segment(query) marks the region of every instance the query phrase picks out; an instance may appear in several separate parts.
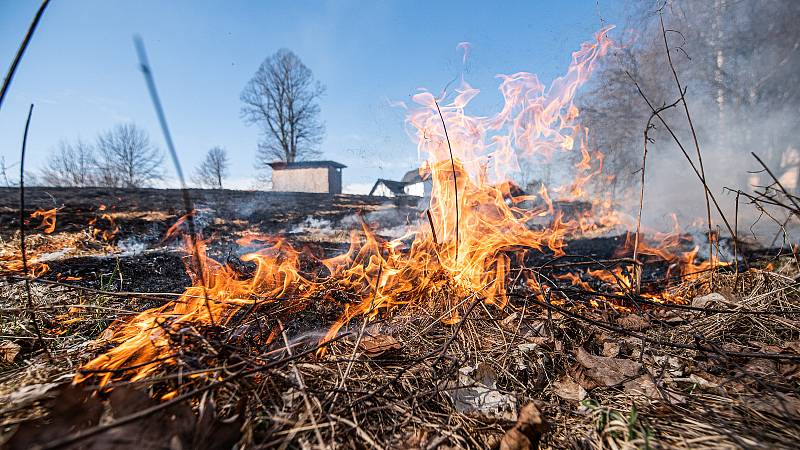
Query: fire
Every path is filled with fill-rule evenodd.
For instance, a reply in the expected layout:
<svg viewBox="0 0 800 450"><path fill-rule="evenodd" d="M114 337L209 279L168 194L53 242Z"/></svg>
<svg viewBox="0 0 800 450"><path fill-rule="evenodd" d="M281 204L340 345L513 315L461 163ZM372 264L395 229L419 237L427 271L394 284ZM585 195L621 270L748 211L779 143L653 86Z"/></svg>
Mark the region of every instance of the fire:
<svg viewBox="0 0 800 450"><path fill-rule="evenodd" d="M5 273L22 273L24 268L18 243L17 245L5 245L0 250L0 274ZM29 215L31 219L41 218L41 223L35 228L40 229L46 234L54 233L56 226L56 217L58 208L54 208L49 210L38 209ZM38 277L44 274L49 270L49 266L45 263L38 260L38 252L34 251L28 250L28 275L34 277Z"/></svg>
<svg viewBox="0 0 800 450"><path fill-rule="evenodd" d="M508 302L509 272L513 262L523 263L526 255L537 252L558 256L566 254L566 237L619 222L615 216L600 211L610 203L604 198L586 199L588 183L602 173L602 154L587 150L588 131L579 124L580 112L572 102L577 88L587 80L595 66L612 44L606 27L574 54L568 72L546 88L535 75L523 72L499 76L504 106L498 114L488 117L467 115L466 108L479 91L463 81L452 96L436 97L425 90L412 97L417 106L409 112L408 123L416 139L419 155L432 178L432 192L428 211L430 220L421 220L416 231L392 242L381 239L365 224L353 231L348 252L323 260L309 252L298 250L281 238L253 235L244 236L238 244L260 247L240 259L256 266L252 274L244 276L232 268L205 256L206 240L196 239L188 254L200 257L188 265L193 282L179 300L141 313L131 320L113 325L112 349L84 365L90 371L103 371L102 384L123 373L137 380L152 374L160 365L174 362L169 331L186 326L226 325L242 308L273 302L287 302L287 306L297 311L310 301L336 303L333 292L345 293L348 301L323 338L328 341L354 318L369 320L403 305L437 302L448 312L443 319L447 324L460 320L457 306L468 299L502 307ZM520 159L546 164L559 153L577 160L566 183L555 186L541 185L537 193L512 198L510 181L520 170ZM553 205L552 192L564 199L585 199L593 208L575 217L567 217ZM613 281L629 289L632 285L630 272L618 268ZM307 261L328 271L324 276L305 274L301 268ZM532 276L521 281L541 298L541 288ZM543 217L551 219L548 226L532 225ZM169 235L181 228L184 217L170 229ZM132 372L114 372L130 365L138 367ZM280 333L273 329L267 342Z"/></svg>
<svg viewBox="0 0 800 450"><path fill-rule="evenodd" d="M52 208L54 209L46 210L38 209L30 215L31 218L41 218L41 224L36 228L41 228L45 234L50 234L55 230L56 226L56 220L57 208Z"/></svg>
<svg viewBox="0 0 800 450"><path fill-rule="evenodd" d="M108 242L112 241L116 236L120 230L120 228L116 223L112 213L105 212L107 209L106 205L100 204L94 217L87 221L93 238L98 239ZM103 214L97 214L101 212Z"/></svg>

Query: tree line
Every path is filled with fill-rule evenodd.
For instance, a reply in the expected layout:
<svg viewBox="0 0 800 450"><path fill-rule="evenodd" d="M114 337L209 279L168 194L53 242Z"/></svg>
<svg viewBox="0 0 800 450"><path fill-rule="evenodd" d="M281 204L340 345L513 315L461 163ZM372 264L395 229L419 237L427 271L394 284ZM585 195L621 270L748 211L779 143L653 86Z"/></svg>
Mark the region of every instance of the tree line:
<svg viewBox="0 0 800 450"><path fill-rule="evenodd" d="M324 125L320 118L319 101L325 90L324 86L315 79L310 69L289 49L281 49L264 60L239 96L242 103L241 116L245 124L259 126L261 133L255 156L256 170L269 171L269 163L276 161L292 162L319 156L318 148L324 134ZM38 184L71 187L86 187L90 186L128 188L152 187L164 180L164 153L153 145L146 131L133 123L123 123L99 134L92 142L78 138L73 141L62 140L36 175ZM222 189L229 172L229 159L225 148L217 146L208 150L203 161L195 168L191 180L195 187Z"/></svg>
<svg viewBox="0 0 800 450"><path fill-rule="evenodd" d="M163 163L164 157L163 152L151 143L148 133L140 127L132 123L123 123L98 134L94 141L89 141L79 138L73 141L61 140L37 175L38 184L67 187L94 187L137 188L152 187L164 179ZM222 188L224 179L227 175L228 159L225 150L220 147L214 147L208 151L204 160L195 170L192 180L196 186L207 188Z"/></svg>

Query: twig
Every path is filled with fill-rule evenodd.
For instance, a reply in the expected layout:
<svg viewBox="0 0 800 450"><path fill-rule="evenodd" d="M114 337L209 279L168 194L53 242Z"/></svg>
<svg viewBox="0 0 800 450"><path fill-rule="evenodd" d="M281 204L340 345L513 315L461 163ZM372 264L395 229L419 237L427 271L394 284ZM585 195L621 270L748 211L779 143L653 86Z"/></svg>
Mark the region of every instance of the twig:
<svg viewBox="0 0 800 450"><path fill-rule="evenodd" d="M188 223L190 238L196 271L203 289L206 307L211 325L215 327L215 322L209 302L203 265L200 257L195 229L194 216L194 210L176 150L170 134L163 109L160 102L155 83L148 61L144 44L141 38L137 36L134 40L142 72L144 77L168 148L181 185L181 190Z"/></svg>
<svg viewBox="0 0 800 450"><path fill-rule="evenodd" d="M679 100L669 105L665 105L657 110L652 112L647 122L643 135L644 140L643 145L643 157L641 169L641 186L639 207L637 217L637 221L633 252L633 260L638 262L638 250L639 244L644 195L645 191L645 183L646 165L648 149L648 143L653 142L649 135L650 130L655 126L651 125L653 120L660 112L676 106ZM641 277L642 273L641 266L637 265L634 269L635 279L634 287L637 294L640 292L641 284Z"/></svg>
<svg viewBox="0 0 800 450"><path fill-rule="evenodd" d="M671 70L678 90L681 95L680 100L683 105L696 150L701 175L705 183L706 179L702 157L697 136L685 97L685 90L683 89L672 60L669 46L663 19L663 12L659 15L662 34L668 61ZM705 188L704 192L707 212L708 229L709 251L709 259L712 269L715 264L713 256L713 240L712 231L711 212L709 198L709 190ZM711 290L713 290L714 279L712 270L710 281Z"/></svg>
<svg viewBox="0 0 800 450"><path fill-rule="evenodd" d="M778 179L756 153L752 152L751 153L753 156L760 164L765 170L768 174L778 186L782 192L792 203L795 207L796 210L800 211L800 205L795 201L794 196L790 195Z"/></svg>
<svg viewBox="0 0 800 450"><path fill-rule="evenodd" d="M434 98L434 102L442 124L448 147L453 175L455 202L455 209L456 221L455 226L456 236L455 261L457 264L458 260L460 243L459 230L459 211L458 188L457 177L452 148L444 119L439 106L438 101Z"/></svg>
<svg viewBox="0 0 800 450"><path fill-rule="evenodd" d="M435 229L434 224L430 210L431 209L426 209L426 214L429 222L433 240L434 244L438 244L438 242Z"/></svg>
<svg viewBox="0 0 800 450"><path fill-rule="evenodd" d="M25 222L24 174L24 165L28 134L30 122L34 105L31 104L28 113L24 130L21 152L19 188L20 197L19 206L19 218L20 246L23 269L25 290L26 292L28 315L40 345L42 346L48 358L52 361L52 356L43 338L41 331L39 327L35 310L32 299L28 270L26 247Z"/></svg>
<svg viewBox="0 0 800 450"><path fill-rule="evenodd" d="M14 59L6 74L0 94L0 110L2 107L3 101L6 95L22 57L26 49L50 0L44 0L40 6L30 25L24 38L18 49Z"/></svg>
<svg viewBox="0 0 800 450"><path fill-rule="evenodd" d="M735 272L734 283L735 287L738 283L739 275L738 252L738 225L739 209L740 191L737 191L735 203L735 208L734 229L736 233L733 237L733 244Z"/></svg>
<svg viewBox="0 0 800 450"><path fill-rule="evenodd" d="M673 130L659 112L656 115L661 123L669 133L693 170L708 194L717 211L722 219L731 235L735 234L730 224L706 182L705 178L700 172L689 155L682 143ZM636 87L639 94L653 112L657 111L643 91L640 85L630 73L626 72Z"/></svg>

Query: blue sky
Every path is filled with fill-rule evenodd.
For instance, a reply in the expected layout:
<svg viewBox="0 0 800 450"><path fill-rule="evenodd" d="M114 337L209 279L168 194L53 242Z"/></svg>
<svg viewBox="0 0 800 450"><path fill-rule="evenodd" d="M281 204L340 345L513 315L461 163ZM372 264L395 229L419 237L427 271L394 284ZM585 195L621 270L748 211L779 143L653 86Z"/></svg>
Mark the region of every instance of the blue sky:
<svg viewBox="0 0 800 450"><path fill-rule="evenodd" d="M240 92L265 57L283 47L293 50L328 88L320 107L328 131L321 147L325 158L343 162L345 189L363 192L378 178L397 178L416 165L416 149L404 130L404 111L389 102L405 101L421 87L437 92L463 71L466 80L482 91L474 103L476 113L488 114L499 109L496 73L535 72L546 82L565 71L572 51L601 27L601 17L613 24L623 15L617 1L603 0L471 2L363 1L143 1L58 0L51 3L24 58L0 113L0 153L9 165L17 162L27 106L36 103L30 132L28 168L37 170L61 139L94 139L97 133L119 122L133 121L149 131L153 143L165 148L137 63L131 36L139 33L145 41L162 100L184 170L190 173L210 146L222 145L232 158L230 187L251 188L256 172L253 165L259 130L244 125L240 117ZM38 6L38 1L0 1L0 62L5 72ZM465 68L456 47L463 40L471 43L470 58ZM167 184L175 185L172 167L167 167Z"/></svg>

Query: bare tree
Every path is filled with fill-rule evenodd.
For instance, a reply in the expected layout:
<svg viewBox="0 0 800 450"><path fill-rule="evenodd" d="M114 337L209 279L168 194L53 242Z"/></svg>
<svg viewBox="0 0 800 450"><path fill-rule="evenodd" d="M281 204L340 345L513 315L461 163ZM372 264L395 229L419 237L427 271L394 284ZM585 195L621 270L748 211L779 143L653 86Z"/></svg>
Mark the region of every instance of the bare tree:
<svg viewBox="0 0 800 450"><path fill-rule="evenodd" d="M151 145L147 133L132 123L118 125L110 130L100 134L97 139L97 176L99 185L115 187L143 187L152 185L154 181L161 179L163 175L161 169L163 161L163 156L159 150Z"/></svg>
<svg viewBox="0 0 800 450"><path fill-rule="evenodd" d="M58 145L40 171L40 181L53 186L80 187L96 185L96 162L93 148L91 144L79 139L72 143L62 140Z"/></svg>
<svg viewBox="0 0 800 450"><path fill-rule="evenodd" d="M193 177L193 181L200 187L207 187L211 188L222 189L223 185L223 179L227 177L229 163L227 153L224 148L218 146L212 148L208 151L204 160L197 168Z"/></svg>
<svg viewBox="0 0 800 450"><path fill-rule="evenodd" d="M324 124L319 120L320 110L318 101L326 88L314 79L312 73L292 51L286 49L282 49L265 60L245 87L240 97L244 104L241 111L246 124L256 124L262 128L262 137L257 154L257 165L263 168L268 163L276 160L290 162L313 157L319 154L317 148L324 134Z"/></svg>

